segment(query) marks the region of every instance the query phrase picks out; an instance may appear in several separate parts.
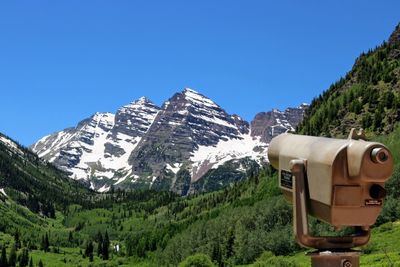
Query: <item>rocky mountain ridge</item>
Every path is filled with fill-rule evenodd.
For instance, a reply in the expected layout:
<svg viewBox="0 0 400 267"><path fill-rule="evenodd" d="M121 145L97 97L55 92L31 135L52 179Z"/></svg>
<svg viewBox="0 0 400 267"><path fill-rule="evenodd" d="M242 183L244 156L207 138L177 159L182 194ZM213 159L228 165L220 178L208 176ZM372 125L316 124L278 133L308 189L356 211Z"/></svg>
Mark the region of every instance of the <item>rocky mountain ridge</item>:
<svg viewBox="0 0 400 267"><path fill-rule="evenodd" d="M303 103L297 108L288 108L283 112L277 109L267 112L261 112L257 114L251 123L251 136L260 136L263 142L269 143L273 137L287 131L295 131L295 127L300 123L304 115L304 111L308 108L308 104Z"/></svg>
<svg viewBox="0 0 400 267"><path fill-rule="evenodd" d="M31 146L32 151L36 152L40 157L55 164L72 178L86 181L90 187L99 191L108 191L111 186L126 188L152 188L160 190L171 190L183 195L205 190L204 181L212 171L226 165L231 166L237 180L244 179L249 171L252 171L266 161L268 143L272 137L282 132L293 130L302 118L307 105L302 105L298 108L288 108L283 112L276 110L259 113L250 124L237 115L230 115L217 104L205 96L191 89L187 88L173 96L160 107L143 97L119 109L115 115L111 113L96 113L89 118L82 121L74 128L70 128L44 137ZM220 179L211 190L225 186L233 182L226 179ZM258 164L249 164L249 160Z"/></svg>

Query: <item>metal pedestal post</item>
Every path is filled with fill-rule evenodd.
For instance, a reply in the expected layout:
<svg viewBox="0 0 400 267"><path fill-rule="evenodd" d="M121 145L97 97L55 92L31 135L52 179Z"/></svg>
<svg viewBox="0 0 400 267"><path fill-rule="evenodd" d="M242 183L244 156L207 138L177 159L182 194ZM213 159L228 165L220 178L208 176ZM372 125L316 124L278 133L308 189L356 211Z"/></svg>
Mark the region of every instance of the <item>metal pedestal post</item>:
<svg viewBox="0 0 400 267"><path fill-rule="evenodd" d="M360 252L351 250L351 248L360 246L365 244L368 242L370 235L370 229L361 229L360 234L351 236L329 237L331 236L313 236L309 234L307 197L308 193L306 189L306 161L299 159L290 161L292 176L293 174L293 205L294 231L297 243L305 247L310 247L318 249L320 250L306 254L311 257L312 267L359 267Z"/></svg>
<svg viewBox="0 0 400 267"><path fill-rule="evenodd" d="M322 252L313 252L306 254L311 257L312 267L358 267L360 266L359 262L360 252L353 251L343 252L336 252L324 251Z"/></svg>

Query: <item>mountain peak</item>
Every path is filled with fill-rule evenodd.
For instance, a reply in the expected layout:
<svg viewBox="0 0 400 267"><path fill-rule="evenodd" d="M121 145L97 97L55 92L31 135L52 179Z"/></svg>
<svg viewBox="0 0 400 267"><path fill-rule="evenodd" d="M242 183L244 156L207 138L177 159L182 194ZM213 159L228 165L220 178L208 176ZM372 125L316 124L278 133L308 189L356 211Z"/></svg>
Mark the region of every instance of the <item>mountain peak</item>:
<svg viewBox="0 0 400 267"><path fill-rule="evenodd" d="M185 88L182 92L183 95L186 100L196 105L203 105L209 107L218 107L218 105L213 101L209 98L194 90L189 88Z"/></svg>
<svg viewBox="0 0 400 267"><path fill-rule="evenodd" d="M185 87L183 91L182 92L182 93L186 93L186 92L190 93L199 94L198 92L188 87Z"/></svg>
<svg viewBox="0 0 400 267"><path fill-rule="evenodd" d="M152 103L152 101L147 98L148 97L143 96L141 97L137 100L135 102L139 104Z"/></svg>
<svg viewBox="0 0 400 267"><path fill-rule="evenodd" d="M130 103L126 105L121 108L120 109L120 110L131 109L142 109L144 105L145 106L152 106L156 108L158 108L151 100L144 96L143 96L138 99L133 101Z"/></svg>
<svg viewBox="0 0 400 267"><path fill-rule="evenodd" d="M139 98L138 99L131 102L131 104L143 104L152 103L152 101L148 98L144 96L143 96Z"/></svg>

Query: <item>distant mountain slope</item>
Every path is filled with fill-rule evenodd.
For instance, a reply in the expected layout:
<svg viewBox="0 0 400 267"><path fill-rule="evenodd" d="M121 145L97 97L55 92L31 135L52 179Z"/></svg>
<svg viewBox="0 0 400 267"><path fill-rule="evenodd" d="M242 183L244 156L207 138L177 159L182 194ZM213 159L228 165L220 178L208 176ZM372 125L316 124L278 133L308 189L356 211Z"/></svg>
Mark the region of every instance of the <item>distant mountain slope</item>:
<svg viewBox="0 0 400 267"><path fill-rule="evenodd" d="M251 123L251 136L261 136L261 141L269 143L272 138L284 132L289 131L295 131L295 127L302 121L304 114L308 107L308 104L303 103L297 108L288 108L283 112L277 109L267 112L261 112L257 114L254 119Z"/></svg>
<svg viewBox="0 0 400 267"><path fill-rule="evenodd" d="M393 131L395 125L400 119L400 23L391 35L388 41L376 48L360 55L356 61L351 71L318 97L313 100L306 114L305 118L298 126L298 131L303 134L333 136L344 136L348 134L350 128L355 127L360 128L364 128L368 134L379 133L387 133Z"/></svg>
<svg viewBox="0 0 400 267"><path fill-rule="evenodd" d="M0 135L0 198L4 199L10 197L17 202L27 207L35 212L39 212L47 216L54 216L55 207L61 209L67 206L70 202L85 204L92 193L81 184L68 178L64 173L56 168L52 165L41 160L38 156L27 149L21 146L11 139L1 134Z"/></svg>
<svg viewBox="0 0 400 267"><path fill-rule="evenodd" d="M32 151L36 152L40 157L51 162L69 174L71 178L87 181L94 190L107 191L111 186L125 188L151 188L159 190L171 190L183 195L200 191L215 190L245 178L249 173L255 173L260 165L266 161L268 142L273 136L286 131L292 131L303 117L307 105L302 105L298 108L289 108L282 112L276 109L270 112L257 114L251 125L239 116L229 114L211 99L191 89L187 88L173 96L160 108L144 97L119 109L115 115L111 113L97 113L81 122L74 128L70 128L44 137L31 146ZM211 172L219 168L224 168L224 177L232 176L230 180L221 177L215 177L216 172ZM258 164L247 164L247 160L253 161ZM211 182L210 177L216 180Z"/></svg>

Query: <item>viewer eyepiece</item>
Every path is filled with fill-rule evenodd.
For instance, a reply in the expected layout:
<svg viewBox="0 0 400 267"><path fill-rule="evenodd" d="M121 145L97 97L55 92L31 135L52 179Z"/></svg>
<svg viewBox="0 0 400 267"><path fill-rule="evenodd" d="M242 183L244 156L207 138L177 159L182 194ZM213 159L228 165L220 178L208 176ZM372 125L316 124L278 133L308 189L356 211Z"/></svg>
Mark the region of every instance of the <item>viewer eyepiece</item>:
<svg viewBox="0 0 400 267"><path fill-rule="evenodd" d="M371 153L371 158L373 162L377 163L382 164L388 160L389 159L389 155L388 151L384 148L374 148Z"/></svg>

